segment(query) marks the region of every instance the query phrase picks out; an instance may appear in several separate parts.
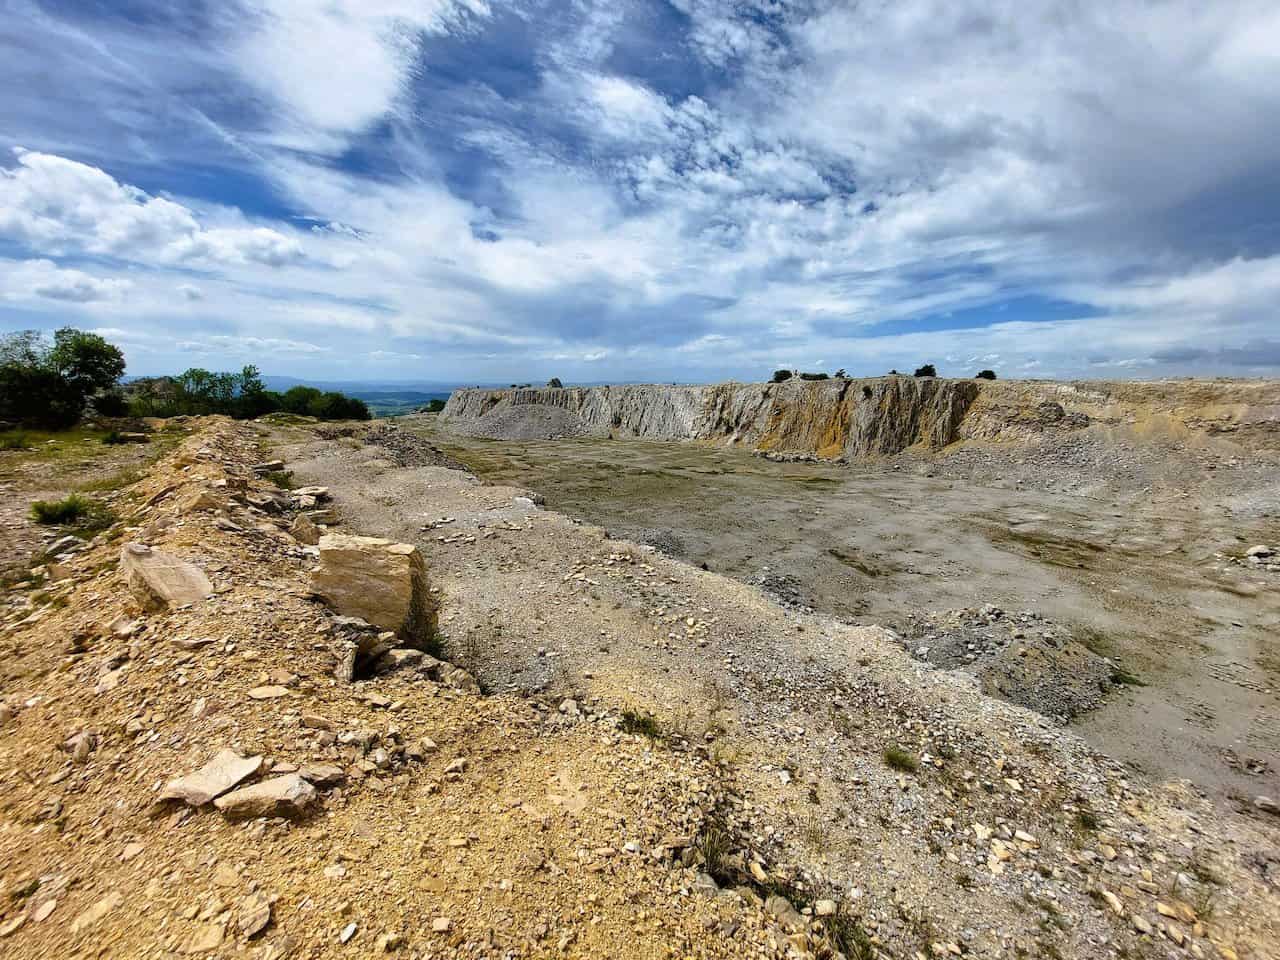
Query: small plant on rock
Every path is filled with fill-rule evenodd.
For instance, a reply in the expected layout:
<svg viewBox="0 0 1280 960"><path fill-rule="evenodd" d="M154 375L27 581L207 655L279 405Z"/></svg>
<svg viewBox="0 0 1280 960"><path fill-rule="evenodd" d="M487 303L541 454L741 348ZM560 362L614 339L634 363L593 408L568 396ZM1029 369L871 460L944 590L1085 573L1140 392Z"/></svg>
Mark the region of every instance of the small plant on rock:
<svg viewBox="0 0 1280 960"><path fill-rule="evenodd" d="M887 765L896 771L915 773L919 767L918 760L913 754L898 746L892 745L884 750L883 757Z"/></svg>

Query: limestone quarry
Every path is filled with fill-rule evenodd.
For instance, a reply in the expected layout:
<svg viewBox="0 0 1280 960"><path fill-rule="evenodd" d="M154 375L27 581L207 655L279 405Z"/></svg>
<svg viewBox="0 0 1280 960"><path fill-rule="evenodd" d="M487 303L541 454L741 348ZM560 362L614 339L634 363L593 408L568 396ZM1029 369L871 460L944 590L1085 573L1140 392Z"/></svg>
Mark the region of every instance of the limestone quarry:
<svg viewBox="0 0 1280 960"><path fill-rule="evenodd" d="M107 484L92 458L68 458L56 476L22 453L0 453L7 531L33 555L9 574L0 621L0 949L5 957L850 957L1280 957L1280 791L1277 787L1280 386L1267 382L983 383L894 377L881 380L456 392L442 416L333 427L289 418L245 424L217 418L151 423L151 463L126 450L128 473ZM13 504L83 483L88 474L107 522L76 537L33 529ZM1143 737L1179 743L1193 701L1214 712L1183 752L1198 760L1174 773L1115 756Z"/></svg>

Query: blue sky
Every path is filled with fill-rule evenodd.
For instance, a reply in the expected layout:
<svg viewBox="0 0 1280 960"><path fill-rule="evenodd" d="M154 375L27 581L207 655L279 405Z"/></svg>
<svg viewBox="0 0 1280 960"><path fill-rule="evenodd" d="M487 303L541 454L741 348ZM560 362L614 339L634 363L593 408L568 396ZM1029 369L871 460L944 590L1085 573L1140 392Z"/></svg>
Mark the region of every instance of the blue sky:
<svg viewBox="0 0 1280 960"><path fill-rule="evenodd" d="M125 348L132 374L257 363L265 372L322 378L459 381L757 379L782 366L871 374L931 361L946 375L993 367L1006 376L1276 375L1280 368L1280 9L1274 2L1101 2L658 0L229 0L202 2L0 0L0 330L70 324L100 331Z"/></svg>

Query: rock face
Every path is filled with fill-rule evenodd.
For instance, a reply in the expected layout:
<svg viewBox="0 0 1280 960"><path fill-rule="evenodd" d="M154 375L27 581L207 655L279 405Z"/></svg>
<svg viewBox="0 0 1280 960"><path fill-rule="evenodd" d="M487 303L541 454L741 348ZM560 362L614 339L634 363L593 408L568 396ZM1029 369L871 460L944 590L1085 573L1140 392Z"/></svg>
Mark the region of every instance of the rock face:
<svg viewBox="0 0 1280 960"><path fill-rule="evenodd" d="M459 432L502 439L568 435L665 440L708 440L747 445L756 450L775 455L860 458L893 454L920 442L934 449L955 441L960 423L980 388L972 381L897 376L864 380L789 381L779 384L726 383L703 386L634 385L560 389L455 390L441 415L442 423Z"/></svg>
<svg viewBox="0 0 1280 960"><path fill-rule="evenodd" d="M434 635L436 628L436 606L430 594L426 567L420 551L414 546L384 539L338 534L327 534L319 539L320 565L311 576L311 592L341 615L360 618L384 630L394 632L409 646L426 646Z"/></svg>
<svg viewBox="0 0 1280 960"><path fill-rule="evenodd" d="M121 567L126 572L130 588L145 608L156 610L172 609L207 598L214 592L212 584L199 568L185 561L142 544L130 543L124 546L121 553Z"/></svg>

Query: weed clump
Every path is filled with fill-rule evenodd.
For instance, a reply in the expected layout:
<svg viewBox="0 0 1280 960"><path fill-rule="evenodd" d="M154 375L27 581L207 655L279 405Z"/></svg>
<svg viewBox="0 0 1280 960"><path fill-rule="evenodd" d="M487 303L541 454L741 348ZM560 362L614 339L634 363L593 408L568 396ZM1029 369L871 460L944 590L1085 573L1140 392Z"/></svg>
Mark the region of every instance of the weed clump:
<svg viewBox="0 0 1280 960"><path fill-rule="evenodd" d="M663 740L663 735L660 724L652 714L629 708L623 710L620 717L619 729L625 733L642 735L652 740Z"/></svg>
<svg viewBox="0 0 1280 960"><path fill-rule="evenodd" d="M30 440L27 434L21 431L15 431L0 435L0 450L5 451L17 451L30 449Z"/></svg>
<svg viewBox="0 0 1280 960"><path fill-rule="evenodd" d="M913 754L898 746L894 745L886 748L883 754L883 758L887 765L895 770L914 773L918 771L919 763L917 759Z"/></svg>
<svg viewBox="0 0 1280 960"><path fill-rule="evenodd" d="M1119 666L1115 666L1111 675L1111 681L1118 685L1142 687L1147 686L1146 682L1142 680L1134 674Z"/></svg>
<svg viewBox="0 0 1280 960"><path fill-rule="evenodd" d="M60 500L54 501L36 501L31 506L31 518L42 525L73 526L86 531L100 530L110 526L115 520L115 516L106 505L96 500L73 493Z"/></svg>

